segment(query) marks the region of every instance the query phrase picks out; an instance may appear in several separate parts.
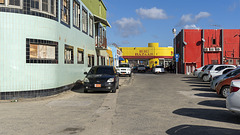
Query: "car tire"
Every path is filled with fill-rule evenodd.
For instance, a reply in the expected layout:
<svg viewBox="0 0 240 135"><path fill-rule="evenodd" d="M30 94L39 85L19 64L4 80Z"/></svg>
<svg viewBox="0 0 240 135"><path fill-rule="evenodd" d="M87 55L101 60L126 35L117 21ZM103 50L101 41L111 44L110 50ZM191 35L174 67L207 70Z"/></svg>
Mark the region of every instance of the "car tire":
<svg viewBox="0 0 240 135"><path fill-rule="evenodd" d="M131 77L132 76L130 72L129 77Z"/></svg>
<svg viewBox="0 0 240 135"><path fill-rule="evenodd" d="M203 82L205 82L209 81L208 75L204 75L203 78L202 76Z"/></svg>
<svg viewBox="0 0 240 135"><path fill-rule="evenodd" d="M112 93L116 93L116 88L113 88L112 91Z"/></svg>
<svg viewBox="0 0 240 135"><path fill-rule="evenodd" d="M88 93L88 90L86 89L84 89L84 93Z"/></svg>
<svg viewBox="0 0 240 135"><path fill-rule="evenodd" d="M221 88L221 92L220 93L222 97L226 98L230 92L230 86L224 86Z"/></svg>

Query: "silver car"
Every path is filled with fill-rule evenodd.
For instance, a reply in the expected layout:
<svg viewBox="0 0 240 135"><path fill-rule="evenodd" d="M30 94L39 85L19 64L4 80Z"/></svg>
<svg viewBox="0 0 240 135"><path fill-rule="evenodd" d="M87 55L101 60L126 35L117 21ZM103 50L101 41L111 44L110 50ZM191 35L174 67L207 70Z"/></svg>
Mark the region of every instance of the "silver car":
<svg viewBox="0 0 240 135"><path fill-rule="evenodd" d="M227 96L226 102L226 106L228 110L235 113L240 114L240 79L236 79L238 80L232 80L230 87L230 95Z"/></svg>

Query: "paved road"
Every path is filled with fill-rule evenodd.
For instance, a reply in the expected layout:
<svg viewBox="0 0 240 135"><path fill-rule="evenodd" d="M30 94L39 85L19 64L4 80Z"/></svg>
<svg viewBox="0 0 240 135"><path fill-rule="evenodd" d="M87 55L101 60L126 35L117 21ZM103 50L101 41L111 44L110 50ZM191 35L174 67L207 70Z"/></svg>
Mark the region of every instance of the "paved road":
<svg viewBox="0 0 240 135"><path fill-rule="evenodd" d="M73 91L69 91L53 97L41 99L23 100L16 102L1 101L0 106L0 135L66 135L70 134L83 135L165 135L183 135L227 134L240 134L240 119L225 109L225 99L219 97L214 92L209 90L208 83L204 83L190 76L170 74L159 74L157 75L145 73L135 73L132 82L126 77L121 77L121 86L117 93L83 93L82 89L76 87Z"/></svg>

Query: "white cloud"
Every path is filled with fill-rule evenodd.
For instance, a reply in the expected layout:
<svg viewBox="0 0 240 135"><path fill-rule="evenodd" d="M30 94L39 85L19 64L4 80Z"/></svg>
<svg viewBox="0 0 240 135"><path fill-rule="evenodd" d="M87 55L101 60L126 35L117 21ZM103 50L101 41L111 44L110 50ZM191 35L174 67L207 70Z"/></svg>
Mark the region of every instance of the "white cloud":
<svg viewBox="0 0 240 135"><path fill-rule="evenodd" d="M145 19L143 18L152 19L168 19L168 17L164 10L163 9L159 9L155 7L154 7L150 9L146 9L140 8L141 9L136 9L136 13L142 18Z"/></svg>
<svg viewBox="0 0 240 135"><path fill-rule="evenodd" d="M190 23L197 23L200 19L209 17L211 14L207 12L200 12L200 13L196 15L193 17L192 16L194 15L190 14L182 15L179 25L184 25Z"/></svg>
<svg viewBox="0 0 240 135"><path fill-rule="evenodd" d="M195 26L197 25L191 24L193 25L186 25L185 24L184 29L200 29L200 27Z"/></svg>
<svg viewBox="0 0 240 135"><path fill-rule="evenodd" d="M137 35L143 32L143 28L142 24L140 20L136 20L132 18L120 18L122 19L118 20L114 23L118 29L118 30L122 37L127 37Z"/></svg>

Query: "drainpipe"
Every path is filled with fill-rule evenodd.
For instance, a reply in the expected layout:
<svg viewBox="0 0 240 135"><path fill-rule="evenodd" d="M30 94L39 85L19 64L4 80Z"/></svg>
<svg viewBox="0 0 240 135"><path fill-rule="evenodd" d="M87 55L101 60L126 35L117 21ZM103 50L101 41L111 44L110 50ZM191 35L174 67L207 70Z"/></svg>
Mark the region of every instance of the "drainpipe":
<svg viewBox="0 0 240 135"><path fill-rule="evenodd" d="M222 57L222 64L224 64L224 30L222 28L221 32L222 38L221 45L222 43L221 49L222 49L221 53Z"/></svg>
<svg viewBox="0 0 240 135"><path fill-rule="evenodd" d="M186 67L184 59L184 55L185 53L184 52L185 42L184 38L185 40L184 30L183 28L183 30L182 37L183 35L182 42L183 46L182 47L182 52L183 52L182 56L182 60L183 64L182 73L186 74L185 73L185 69Z"/></svg>
<svg viewBox="0 0 240 135"><path fill-rule="evenodd" d="M204 45L205 41L204 36L204 28L202 31L202 67L204 64Z"/></svg>

